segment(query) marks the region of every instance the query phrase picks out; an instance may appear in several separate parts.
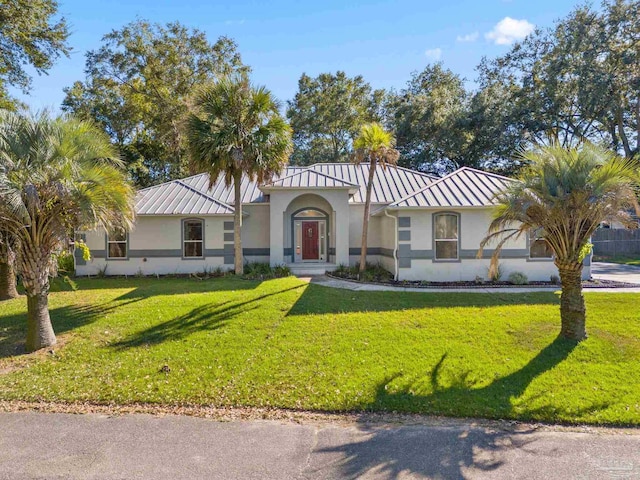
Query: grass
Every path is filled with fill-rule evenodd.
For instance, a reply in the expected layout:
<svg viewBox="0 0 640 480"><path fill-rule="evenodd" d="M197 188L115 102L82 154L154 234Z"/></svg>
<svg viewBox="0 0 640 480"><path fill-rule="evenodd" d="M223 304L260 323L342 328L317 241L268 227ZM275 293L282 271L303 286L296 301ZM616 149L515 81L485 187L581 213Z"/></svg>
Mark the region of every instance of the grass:
<svg viewBox="0 0 640 480"><path fill-rule="evenodd" d="M594 261L601 262L605 262L621 264L640 266L640 255L631 255L629 256L616 256L612 257L600 256L594 256Z"/></svg>
<svg viewBox="0 0 640 480"><path fill-rule="evenodd" d="M19 299L0 304L0 399L26 401L193 404L275 407L329 411L391 411L462 416L602 424L640 424L640 321L635 294L587 293L589 339L576 346L556 339L559 328L558 295L546 292L523 294L354 292L307 284L293 277L260 282L228 277L208 280L143 278L76 280L78 291L70 291L68 284L58 283L63 291L50 294L51 316L61 344L50 354L15 355L24 336L25 300Z"/></svg>

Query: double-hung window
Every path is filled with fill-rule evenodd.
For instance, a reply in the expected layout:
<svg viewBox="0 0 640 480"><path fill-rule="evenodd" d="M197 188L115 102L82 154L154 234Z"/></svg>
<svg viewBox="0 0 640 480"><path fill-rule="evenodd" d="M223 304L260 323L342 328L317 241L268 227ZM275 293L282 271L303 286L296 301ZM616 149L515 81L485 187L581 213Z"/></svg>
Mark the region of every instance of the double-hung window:
<svg viewBox="0 0 640 480"><path fill-rule="evenodd" d="M107 234L107 259L127 259L127 235L126 231L122 230L118 230Z"/></svg>
<svg viewBox="0 0 640 480"><path fill-rule="evenodd" d="M443 213L434 215L434 234L435 260L458 260L459 256L458 246L459 244L459 219L458 215L451 213Z"/></svg>
<svg viewBox="0 0 640 480"><path fill-rule="evenodd" d="M191 219L183 221L183 256L186 258L202 258L204 251L204 224L202 220L196 219Z"/></svg>

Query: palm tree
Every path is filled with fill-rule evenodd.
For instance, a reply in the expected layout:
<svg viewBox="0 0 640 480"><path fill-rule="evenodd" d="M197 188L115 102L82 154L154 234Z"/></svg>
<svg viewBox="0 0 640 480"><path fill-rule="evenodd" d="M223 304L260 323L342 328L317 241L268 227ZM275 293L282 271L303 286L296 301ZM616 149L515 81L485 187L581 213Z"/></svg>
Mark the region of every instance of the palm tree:
<svg viewBox="0 0 640 480"><path fill-rule="evenodd" d="M375 174L376 167L379 163L383 170L389 165L395 166L399 158L399 152L394 148L395 144L395 140L391 133L387 132L379 123L370 123L361 127L358 137L354 141L354 147L355 151L353 157L354 163L359 164L363 162L369 162L369 174L367 183L362 235L360 265L359 267L360 273L364 272L366 268L367 245L368 229L371 205L371 196L373 181Z"/></svg>
<svg viewBox="0 0 640 480"><path fill-rule="evenodd" d="M578 342L586 338L586 312L581 283L583 260L590 252L590 237L603 220L614 220L631 226L630 208L638 208L635 189L637 185L637 163L591 145L568 149L553 144L523 154L525 166L518 180L496 197L498 204L488 233L481 243L480 256L484 247L493 240L499 240L492 257L492 268L496 268L500 250L506 241L531 234L546 241L553 251L555 264L558 269L562 286L560 311L561 315L561 336Z"/></svg>
<svg viewBox="0 0 640 480"><path fill-rule="evenodd" d="M32 351L55 344L56 340L48 310L49 278L55 253L61 249L71 230L80 227L129 227L133 217L134 189L128 184L116 151L105 134L92 124L67 117L53 118L47 112L32 116L25 116L13 113L0 114L0 224L17 240L16 265L27 296L27 351Z"/></svg>
<svg viewBox="0 0 640 480"><path fill-rule="evenodd" d="M187 135L193 166L199 171L209 173L211 186L222 173L227 186L234 186L234 236L235 274L243 274L243 259L241 235L242 212L241 186L243 174L260 183L267 181L286 166L292 147L290 128L279 113L279 104L266 88L252 86L246 74L239 74L225 77L213 84L202 87L195 96L192 111L187 124Z"/></svg>
<svg viewBox="0 0 640 480"><path fill-rule="evenodd" d="M16 298L19 296L16 283L15 264L15 249L14 240L12 236L8 231L0 229L0 301Z"/></svg>

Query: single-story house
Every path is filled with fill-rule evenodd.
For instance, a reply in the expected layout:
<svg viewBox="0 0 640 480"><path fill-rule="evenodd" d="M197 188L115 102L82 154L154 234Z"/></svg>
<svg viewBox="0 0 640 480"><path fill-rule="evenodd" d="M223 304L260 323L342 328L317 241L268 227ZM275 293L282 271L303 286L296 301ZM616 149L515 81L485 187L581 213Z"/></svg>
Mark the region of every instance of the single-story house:
<svg viewBox="0 0 640 480"><path fill-rule="evenodd" d="M483 258L476 258L480 242L487 232L494 204L494 195L512 180L498 175L464 167L442 178L399 167L375 170L368 241L368 261L380 263L400 280L457 281L487 278L492 245L485 249ZM269 183L258 184L245 178L242 183L243 222L242 227L243 256L246 262L268 262L272 265L288 264L294 273L305 274L322 273L343 264L355 264L359 259L368 165L322 163L306 167L289 166ZM211 186L206 173L140 190L135 203L137 218L132 231L112 234L99 230L78 233L92 251L92 259L85 263L80 252L75 253L77 275L94 275L101 271L109 275L196 273L216 268L232 269L234 260L233 206L234 192L220 177ZM547 280L558 273L545 240L522 238L507 243L502 252L501 269L506 277L512 272L523 272L532 281ZM585 264L585 277L590 277L589 260Z"/></svg>

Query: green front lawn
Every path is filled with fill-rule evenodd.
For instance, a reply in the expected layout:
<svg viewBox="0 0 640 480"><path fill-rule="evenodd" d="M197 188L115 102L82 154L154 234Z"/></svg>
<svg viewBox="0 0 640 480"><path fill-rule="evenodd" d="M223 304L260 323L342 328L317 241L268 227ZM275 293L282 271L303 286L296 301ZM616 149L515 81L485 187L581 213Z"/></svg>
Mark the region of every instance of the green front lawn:
<svg viewBox="0 0 640 480"><path fill-rule="evenodd" d="M559 329L558 296L552 293L508 294L457 294L362 292L330 289L289 278L259 282L228 278L214 280L166 279L128 279L78 280L79 290L53 293L49 302L60 343L53 354L13 355L24 335L25 301L20 299L0 304L0 399L131 403L138 402L279 407L328 411L397 411L449 415L615 424L640 424L640 322L636 294L587 293L590 338L577 346L554 340Z"/></svg>

